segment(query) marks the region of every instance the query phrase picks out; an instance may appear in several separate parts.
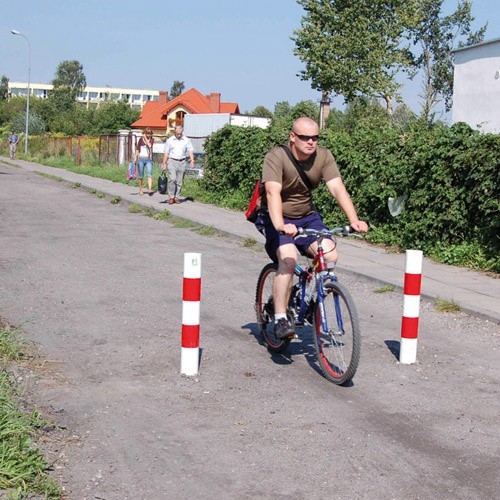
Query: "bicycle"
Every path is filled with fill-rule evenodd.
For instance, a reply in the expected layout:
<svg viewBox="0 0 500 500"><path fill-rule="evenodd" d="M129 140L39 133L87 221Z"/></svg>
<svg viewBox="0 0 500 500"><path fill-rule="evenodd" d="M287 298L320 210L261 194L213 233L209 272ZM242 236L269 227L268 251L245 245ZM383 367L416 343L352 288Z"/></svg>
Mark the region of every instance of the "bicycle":
<svg viewBox="0 0 500 500"><path fill-rule="evenodd" d="M333 268L327 268L325 260L322 242L325 237L331 236L336 245L335 235L361 237L349 226L328 230L300 229L296 238L315 235L318 246L317 254L306 267L296 264L287 313L289 321L297 328L312 325L315 350L321 371L328 380L338 385L344 385L350 382L356 373L360 356L361 336L357 311L353 300L347 288L339 282ZM255 307L259 329L264 344L271 353L282 353L288 348L292 339L298 337L297 333L280 340L273 334L274 320L273 281L278 268L277 264L273 262L264 266L257 281Z"/></svg>

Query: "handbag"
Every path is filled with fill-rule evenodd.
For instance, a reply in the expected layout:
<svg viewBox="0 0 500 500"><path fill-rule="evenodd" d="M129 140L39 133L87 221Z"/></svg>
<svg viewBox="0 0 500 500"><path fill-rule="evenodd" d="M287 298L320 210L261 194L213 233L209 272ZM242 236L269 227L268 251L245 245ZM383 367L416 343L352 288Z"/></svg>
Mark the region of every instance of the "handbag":
<svg viewBox="0 0 500 500"><path fill-rule="evenodd" d="M260 206L259 202L261 195L261 190L262 184L260 178L256 183L249 205L245 214L247 220L253 223L256 221L258 214Z"/></svg>
<svg viewBox="0 0 500 500"><path fill-rule="evenodd" d="M134 180L136 179L138 174L137 171L137 167L135 162L130 162L128 167L127 174L127 180Z"/></svg>
<svg viewBox="0 0 500 500"><path fill-rule="evenodd" d="M159 194L166 194L167 190L167 177L165 173L165 171L162 171L158 179L158 190Z"/></svg>

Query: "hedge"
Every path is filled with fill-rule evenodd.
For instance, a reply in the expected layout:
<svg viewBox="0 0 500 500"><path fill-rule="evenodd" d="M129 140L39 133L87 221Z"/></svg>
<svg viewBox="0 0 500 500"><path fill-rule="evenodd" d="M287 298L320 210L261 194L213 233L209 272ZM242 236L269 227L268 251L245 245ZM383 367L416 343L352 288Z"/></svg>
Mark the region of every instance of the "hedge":
<svg viewBox="0 0 500 500"><path fill-rule="evenodd" d="M322 134L320 144L330 149L336 158L343 178L360 216L370 224L369 241L402 249L418 248L444 262L500 272L499 242L500 212L500 161L500 135L478 133L462 122L453 126L430 129L415 128L404 133L396 127L384 127L359 129L351 133L328 131ZM227 126L208 138L206 145L206 163L203 187L209 193L210 201L239 210L245 210L256 180L260 176L264 154L284 136L272 128L267 130ZM314 199L316 206L328 225L345 224L345 218L325 188L315 190ZM388 209L388 197L407 196L404 209L398 217L392 217Z"/></svg>

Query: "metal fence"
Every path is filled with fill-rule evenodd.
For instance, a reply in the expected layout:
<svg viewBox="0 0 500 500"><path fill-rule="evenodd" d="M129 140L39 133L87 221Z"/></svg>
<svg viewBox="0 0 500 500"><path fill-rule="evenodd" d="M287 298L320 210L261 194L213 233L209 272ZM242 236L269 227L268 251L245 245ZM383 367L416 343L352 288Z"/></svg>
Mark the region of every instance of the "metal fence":
<svg viewBox="0 0 500 500"><path fill-rule="evenodd" d="M110 134L95 136L80 136L76 137L64 136L29 136L29 155L41 158L65 157L71 157L77 165L95 165L112 164L125 165L134 159L137 142L142 132L122 131L118 134ZM161 165L163 154L163 146L167 136L155 136L155 143L153 153L153 161L155 165ZM204 160L203 154L195 153L195 169L188 168L186 173L202 177ZM8 155L8 148L0 147L0 154ZM193 140L198 138L190 138Z"/></svg>
<svg viewBox="0 0 500 500"><path fill-rule="evenodd" d="M77 165L86 164L125 164L132 160L134 156L137 138L135 134L129 133L123 134L111 134L92 137L88 136L68 137L70 136L53 136L49 137L41 136L31 136L29 144L29 154L35 156L39 156L43 158L63 156L72 157Z"/></svg>

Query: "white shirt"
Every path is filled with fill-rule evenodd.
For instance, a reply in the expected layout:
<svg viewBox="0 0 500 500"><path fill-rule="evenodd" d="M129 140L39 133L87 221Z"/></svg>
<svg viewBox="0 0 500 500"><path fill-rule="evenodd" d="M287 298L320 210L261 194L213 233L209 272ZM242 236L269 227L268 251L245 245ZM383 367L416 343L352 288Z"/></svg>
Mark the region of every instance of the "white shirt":
<svg viewBox="0 0 500 500"><path fill-rule="evenodd" d="M179 140L174 134L166 142L165 148L165 152L169 158L177 159L178 160L183 159L187 157L189 153L193 151L193 147L191 143L190 139L183 135Z"/></svg>

